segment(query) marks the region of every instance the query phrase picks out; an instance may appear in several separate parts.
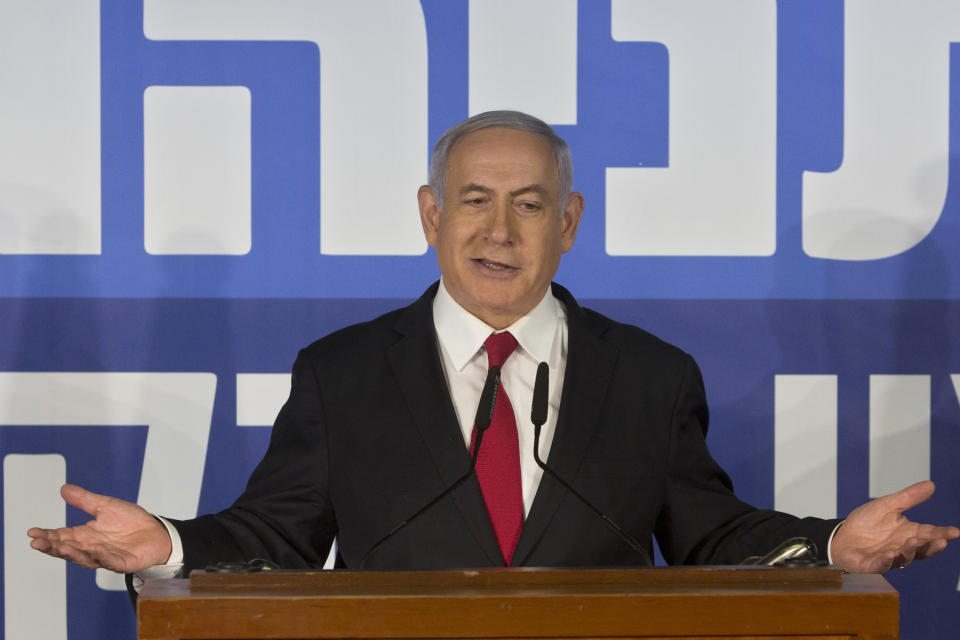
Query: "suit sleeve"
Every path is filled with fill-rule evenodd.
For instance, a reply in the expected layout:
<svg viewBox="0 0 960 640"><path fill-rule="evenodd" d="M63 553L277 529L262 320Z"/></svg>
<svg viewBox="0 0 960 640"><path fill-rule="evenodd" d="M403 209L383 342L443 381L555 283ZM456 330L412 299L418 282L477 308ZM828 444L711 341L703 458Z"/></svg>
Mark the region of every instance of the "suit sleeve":
<svg viewBox="0 0 960 640"><path fill-rule="evenodd" d="M328 493L328 452L322 399L310 353L303 349L295 362L291 380L291 393L275 422L267 452L250 477L245 491L232 506L219 513L185 521L173 521L182 538L184 550L184 572L219 562L267 559L287 569L305 569L322 567L337 531L336 519Z"/></svg>
<svg viewBox="0 0 960 640"><path fill-rule="evenodd" d="M730 478L711 457L705 442L708 420L708 413L702 378L694 359L686 355L672 414L666 499L656 527L656 535L665 559L672 564L738 564L751 555L762 555L787 538L800 536L808 538L816 544L820 559L826 560L828 538L839 521L797 517L776 511L756 509L736 498Z"/></svg>

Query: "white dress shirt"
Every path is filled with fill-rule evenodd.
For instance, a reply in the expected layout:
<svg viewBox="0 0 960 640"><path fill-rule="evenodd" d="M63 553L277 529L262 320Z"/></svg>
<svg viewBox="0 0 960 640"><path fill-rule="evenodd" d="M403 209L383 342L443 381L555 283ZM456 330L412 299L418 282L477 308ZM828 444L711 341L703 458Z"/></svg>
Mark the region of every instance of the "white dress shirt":
<svg viewBox="0 0 960 640"><path fill-rule="evenodd" d="M530 418L534 383L539 362L547 362L550 368L547 421L541 429L540 458L547 461L556 426L567 356L567 326L564 306L548 290L540 303L527 314L505 329L515 337L519 346L501 367L501 382L514 409L518 432L524 515L528 514L543 472L536 464L533 453L534 428ZM445 377L466 447L470 444L478 404L488 368L484 342L495 330L460 306L449 294L442 282L433 303L433 315Z"/></svg>

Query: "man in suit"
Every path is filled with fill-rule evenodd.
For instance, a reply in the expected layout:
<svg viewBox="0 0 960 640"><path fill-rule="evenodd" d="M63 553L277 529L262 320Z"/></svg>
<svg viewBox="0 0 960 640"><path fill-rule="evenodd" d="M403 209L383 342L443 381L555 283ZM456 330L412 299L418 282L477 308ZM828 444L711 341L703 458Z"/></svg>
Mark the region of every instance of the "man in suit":
<svg viewBox="0 0 960 640"><path fill-rule="evenodd" d="M823 555L849 571L882 571L936 554L960 534L957 528L915 524L901 514L933 493L932 483L919 483L856 509L843 524L755 509L734 497L729 480L706 450L707 409L699 371L690 356L635 327L625 326L579 306L568 292L551 282L563 254L572 248L583 209L583 195L572 191L572 167L568 146L540 120L514 112L492 112L469 119L444 134L433 153L429 185L418 190L422 225L429 244L436 248L442 279L410 306L332 334L301 351L294 366L290 397L276 420L269 449L238 501L223 512L181 522L160 521L135 505L66 485L63 498L96 517L84 527L29 530L34 549L88 566L143 573L186 570L221 561L266 558L286 568L320 567L335 536L338 541L338 565L350 568L428 568L518 565L561 566L644 564L655 536L670 563L705 564L737 563L797 534L814 540ZM540 453L554 470L646 548L636 552L576 497L535 465L529 412L537 363L549 362L551 377ZM502 384L478 452L477 473L402 527L397 526L450 487L470 466L475 413L488 369L502 367Z"/></svg>

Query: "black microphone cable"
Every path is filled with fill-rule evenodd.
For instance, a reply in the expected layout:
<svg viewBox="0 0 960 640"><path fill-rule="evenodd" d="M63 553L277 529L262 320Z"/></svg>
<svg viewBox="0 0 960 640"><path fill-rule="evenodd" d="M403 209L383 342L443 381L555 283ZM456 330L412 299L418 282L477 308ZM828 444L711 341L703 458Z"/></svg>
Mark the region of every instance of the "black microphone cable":
<svg viewBox="0 0 960 640"><path fill-rule="evenodd" d="M469 479L474 473L483 436L491 422L500 380L500 366L493 365L489 367L488 372L478 405L474 424L476 431L470 465L465 473L423 506L398 524L386 534L379 539L364 555L359 566L360 571L365 569L367 562L372 554L390 538Z"/></svg>
<svg viewBox="0 0 960 640"><path fill-rule="evenodd" d="M549 367L546 362L541 362L538 366L534 387L531 411L531 420L534 426L534 458L538 466L557 481L604 521L616 534L634 550L639 553L648 566L653 568L654 564L645 548L602 512L562 478L539 457L539 442L542 424L546 423L548 408Z"/></svg>

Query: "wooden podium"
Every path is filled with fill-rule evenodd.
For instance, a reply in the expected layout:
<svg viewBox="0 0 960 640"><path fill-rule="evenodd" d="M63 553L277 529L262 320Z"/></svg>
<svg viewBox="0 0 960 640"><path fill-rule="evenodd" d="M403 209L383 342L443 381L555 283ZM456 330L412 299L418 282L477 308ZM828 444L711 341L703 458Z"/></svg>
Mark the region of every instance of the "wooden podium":
<svg viewBox="0 0 960 640"><path fill-rule="evenodd" d="M687 568L566 570L556 569L505 569L417 572L266 572L255 574L223 574L196 572L188 579L147 581L138 602L138 638L142 640L378 638L568 639L600 638L691 639L728 638L816 640L858 639L887 640L898 638L898 594L880 575L843 575L838 568Z"/></svg>

